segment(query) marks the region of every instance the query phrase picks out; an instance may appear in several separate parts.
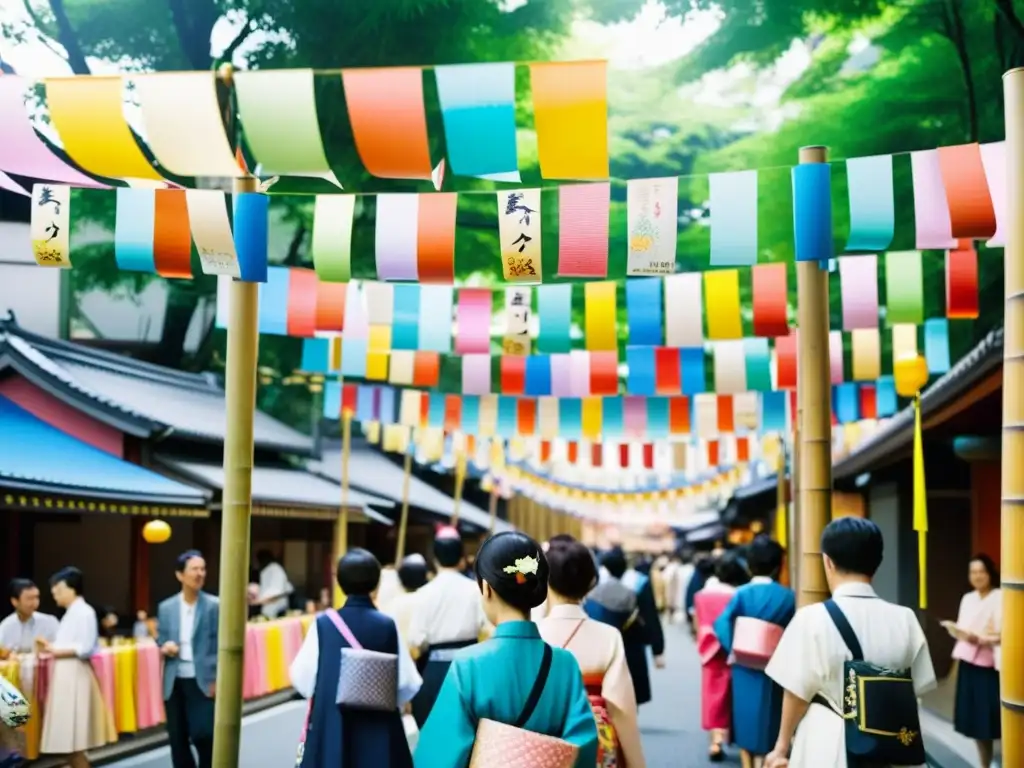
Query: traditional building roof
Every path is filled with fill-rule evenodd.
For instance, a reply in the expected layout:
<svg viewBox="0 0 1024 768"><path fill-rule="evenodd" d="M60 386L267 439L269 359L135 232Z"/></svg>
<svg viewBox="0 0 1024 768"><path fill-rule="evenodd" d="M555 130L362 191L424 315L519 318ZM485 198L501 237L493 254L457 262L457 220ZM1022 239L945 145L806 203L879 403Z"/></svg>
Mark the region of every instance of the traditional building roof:
<svg viewBox="0 0 1024 768"><path fill-rule="evenodd" d="M214 375L184 372L76 344L35 335L18 326L13 318L0 319L0 375L6 369L12 369L46 392L97 420L127 434L146 439L160 440L170 437L212 444L222 443L225 436L225 394ZM255 448L304 455L313 454L313 439L257 410L255 415L254 436Z"/></svg>

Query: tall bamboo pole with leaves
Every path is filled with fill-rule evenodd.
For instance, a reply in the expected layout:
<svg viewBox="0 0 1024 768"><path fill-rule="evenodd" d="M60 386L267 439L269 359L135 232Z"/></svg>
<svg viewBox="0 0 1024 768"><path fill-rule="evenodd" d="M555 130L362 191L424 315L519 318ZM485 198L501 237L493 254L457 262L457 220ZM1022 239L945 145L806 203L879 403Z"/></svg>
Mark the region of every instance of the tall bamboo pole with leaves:
<svg viewBox="0 0 1024 768"><path fill-rule="evenodd" d="M1001 684L1003 766L1024 765L1024 470L1024 317L1024 68L1016 68L1004 74L1005 119L1007 163L1007 239L1004 255L1005 295L1004 326L1003 410L1001 479L1002 489L1001 520L1001 561L1003 608Z"/></svg>

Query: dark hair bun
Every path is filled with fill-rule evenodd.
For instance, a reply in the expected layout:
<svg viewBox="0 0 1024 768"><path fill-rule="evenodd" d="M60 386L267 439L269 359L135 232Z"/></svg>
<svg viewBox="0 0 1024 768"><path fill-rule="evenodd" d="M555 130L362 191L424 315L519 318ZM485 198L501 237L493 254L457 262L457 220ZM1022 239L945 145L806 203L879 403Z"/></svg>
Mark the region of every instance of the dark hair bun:
<svg viewBox="0 0 1024 768"><path fill-rule="evenodd" d="M497 534L487 539L478 551L475 562L475 568L478 581L486 581L504 602L525 613L542 604L547 599L548 583L548 562L538 543L530 537L518 531L510 531Z"/></svg>

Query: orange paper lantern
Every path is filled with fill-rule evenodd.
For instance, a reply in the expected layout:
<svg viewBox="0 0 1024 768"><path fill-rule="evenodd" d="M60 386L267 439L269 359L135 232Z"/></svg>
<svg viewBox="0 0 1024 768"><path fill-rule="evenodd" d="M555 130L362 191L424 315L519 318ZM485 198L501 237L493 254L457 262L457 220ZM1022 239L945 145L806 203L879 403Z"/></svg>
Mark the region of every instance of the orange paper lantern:
<svg viewBox="0 0 1024 768"><path fill-rule="evenodd" d="M143 537L146 542L150 544L161 544L167 542L171 536L171 529L168 523L162 520L152 520L145 525L142 532Z"/></svg>

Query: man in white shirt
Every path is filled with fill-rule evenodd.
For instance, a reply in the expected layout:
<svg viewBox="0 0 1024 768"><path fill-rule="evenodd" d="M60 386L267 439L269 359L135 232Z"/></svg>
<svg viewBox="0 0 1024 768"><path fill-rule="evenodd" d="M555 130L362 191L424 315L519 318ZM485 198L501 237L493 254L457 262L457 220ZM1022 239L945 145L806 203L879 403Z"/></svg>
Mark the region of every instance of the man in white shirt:
<svg viewBox="0 0 1024 768"><path fill-rule="evenodd" d="M819 694L840 709L843 698L843 669L851 654L823 604L815 604L801 608L787 628L765 672L785 690L780 731L775 748L766 759L765 768L847 768L844 721L831 706L811 702ZM911 669L915 690L919 696L936 686L936 678L926 640L916 615L911 609L886 602L875 594L871 581L883 558L884 542L878 526L869 520L847 517L832 521L823 531L821 547L826 575L833 599L852 626L867 662L891 669Z"/></svg>
<svg viewBox="0 0 1024 768"><path fill-rule="evenodd" d="M38 611L40 600L40 593L36 584L29 579L15 578L10 582L9 591L11 604L15 612L0 622L0 653L34 653L36 638L42 638L51 643L55 640L59 623L56 617Z"/></svg>
<svg viewBox="0 0 1024 768"><path fill-rule="evenodd" d="M438 529L434 544L434 554L438 569L436 577L418 590L415 607L410 618L408 643L416 656L423 679L422 687L412 703L413 714L420 728L425 723L443 682L455 652L459 649L477 643L481 634L489 625L482 607L478 585L475 580L466 577L461 570L463 562L463 543L456 529L448 526Z"/></svg>
<svg viewBox="0 0 1024 768"><path fill-rule="evenodd" d="M158 612L158 643L165 659L163 689L172 763L175 768L196 768L191 746L197 751L199 768L209 768L212 763L213 728L218 636L219 606L217 598L204 592L206 565L201 553L191 549L178 557L175 574L181 585L181 592L159 603Z"/></svg>
<svg viewBox="0 0 1024 768"><path fill-rule="evenodd" d="M254 604L260 606L261 614L267 619L275 619L287 611L289 603L289 597L293 591L293 587L283 566L277 562L273 554L268 550L261 550L255 555L260 570L259 579L259 591L258 596Z"/></svg>

